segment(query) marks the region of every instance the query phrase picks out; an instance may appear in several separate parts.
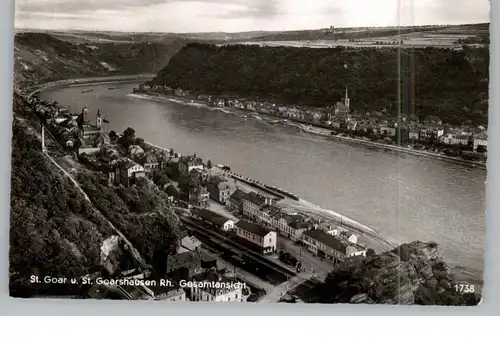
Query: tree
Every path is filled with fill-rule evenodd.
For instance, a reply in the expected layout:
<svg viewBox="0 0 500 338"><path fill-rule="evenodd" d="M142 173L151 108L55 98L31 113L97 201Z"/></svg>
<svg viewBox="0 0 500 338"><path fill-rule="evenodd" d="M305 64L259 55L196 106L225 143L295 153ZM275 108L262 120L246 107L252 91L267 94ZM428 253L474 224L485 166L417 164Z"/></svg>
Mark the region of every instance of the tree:
<svg viewBox="0 0 500 338"><path fill-rule="evenodd" d="M113 131L113 130L109 132L109 136L111 143L115 144L118 140L118 136L115 131Z"/></svg>
<svg viewBox="0 0 500 338"><path fill-rule="evenodd" d="M367 257L370 257L375 255L376 254L374 250L375 249L369 248L368 247L366 254Z"/></svg>
<svg viewBox="0 0 500 338"><path fill-rule="evenodd" d="M212 163L210 159L207 161L207 168L210 169L212 168Z"/></svg>
<svg viewBox="0 0 500 338"><path fill-rule="evenodd" d="M126 150L128 150L129 147L134 144L135 140L135 130L129 127L123 132L123 133L122 137L119 140L119 144Z"/></svg>
<svg viewBox="0 0 500 338"><path fill-rule="evenodd" d="M171 147L169 153L171 157L173 157L175 153L174 154L174 149L172 148Z"/></svg>

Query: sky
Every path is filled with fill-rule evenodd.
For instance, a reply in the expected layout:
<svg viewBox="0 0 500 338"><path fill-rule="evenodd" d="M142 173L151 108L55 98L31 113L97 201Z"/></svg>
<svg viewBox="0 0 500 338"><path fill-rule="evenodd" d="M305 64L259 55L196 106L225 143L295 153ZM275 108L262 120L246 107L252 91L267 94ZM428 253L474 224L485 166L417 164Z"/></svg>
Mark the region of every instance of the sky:
<svg viewBox="0 0 500 338"><path fill-rule="evenodd" d="M450 24L490 22L490 0L16 0L16 29L89 30L139 32L169 32L182 33L205 32L234 32L264 30L294 30L326 28L332 26L342 27Z"/></svg>

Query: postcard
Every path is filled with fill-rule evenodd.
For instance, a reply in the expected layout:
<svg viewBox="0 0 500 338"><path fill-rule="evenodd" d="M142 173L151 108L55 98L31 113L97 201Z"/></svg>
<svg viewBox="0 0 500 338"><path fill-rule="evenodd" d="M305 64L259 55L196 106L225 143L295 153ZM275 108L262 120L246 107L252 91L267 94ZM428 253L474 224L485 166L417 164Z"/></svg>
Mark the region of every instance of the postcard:
<svg viewBox="0 0 500 338"><path fill-rule="evenodd" d="M486 164L488 151L489 23L490 2L481 0L415 2L352 0L347 1L243 0L130 0L111 1L73 0L17 0L16 11L9 284L11 297L34 298L144 300L190 302L324 303L468 306L479 304L483 294Z"/></svg>

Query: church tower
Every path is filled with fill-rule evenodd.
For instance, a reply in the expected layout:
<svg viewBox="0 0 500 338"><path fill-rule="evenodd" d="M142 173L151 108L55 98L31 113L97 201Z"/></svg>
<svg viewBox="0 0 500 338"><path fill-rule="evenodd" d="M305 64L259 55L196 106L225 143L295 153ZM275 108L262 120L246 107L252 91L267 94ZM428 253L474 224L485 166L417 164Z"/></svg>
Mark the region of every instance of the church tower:
<svg viewBox="0 0 500 338"><path fill-rule="evenodd" d="M98 109L96 117L96 124L97 128L101 128L102 126L102 117L100 112L99 109Z"/></svg>
<svg viewBox="0 0 500 338"><path fill-rule="evenodd" d="M350 99L348 95L348 87L346 86L345 94L344 103L347 108L350 109Z"/></svg>

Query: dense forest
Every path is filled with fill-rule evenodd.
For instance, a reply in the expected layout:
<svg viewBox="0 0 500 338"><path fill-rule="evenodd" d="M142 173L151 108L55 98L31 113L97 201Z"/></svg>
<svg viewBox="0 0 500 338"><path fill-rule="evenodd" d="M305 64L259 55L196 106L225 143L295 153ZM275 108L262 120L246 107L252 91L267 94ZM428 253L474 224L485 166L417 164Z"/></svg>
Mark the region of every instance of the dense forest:
<svg viewBox="0 0 500 338"><path fill-rule="evenodd" d="M155 73L167 64L170 57L176 53L185 43L183 39L172 39L164 43L154 42L121 43L117 42L74 43L57 38L49 34L41 33L20 33L15 36L15 78L17 82L23 85L33 82L42 82L73 78L114 75L149 73Z"/></svg>
<svg viewBox="0 0 500 338"><path fill-rule="evenodd" d="M34 284L29 281L30 275L73 278L87 274L89 268L100 264L100 246L104 240L114 234L105 222L87 202L68 179L60 174L53 164L40 152L41 146L39 138L27 132L26 128L15 122L13 128L12 151L11 198L10 257L10 291L12 296L27 297L37 294L63 295L78 292L69 284Z"/></svg>
<svg viewBox="0 0 500 338"><path fill-rule="evenodd" d="M385 109L393 114L397 113L398 101L401 105L401 113L410 116L417 116L422 119L429 115L437 115L446 122L455 124L469 120L478 124L487 123L489 68L489 50L482 48L455 50L435 48L397 50L390 48L366 48L350 49L342 47L326 48L263 47L247 45L235 45L219 46L196 43L190 43L173 56L167 66L159 72L153 83L167 85L197 92L218 95L231 95L290 104L297 104L323 107L332 105L344 96L345 89L348 85L353 110L361 112Z"/></svg>
<svg viewBox="0 0 500 338"><path fill-rule="evenodd" d="M185 234L180 224L167 203L168 196L153 184L144 180L131 187L114 187L108 185L107 178L89 171L82 171L77 174L76 178L95 205L103 214L108 219L120 230L137 249L143 258L152 263L156 267L161 267L166 261L167 255L176 252L180 238Z"/></svg>

